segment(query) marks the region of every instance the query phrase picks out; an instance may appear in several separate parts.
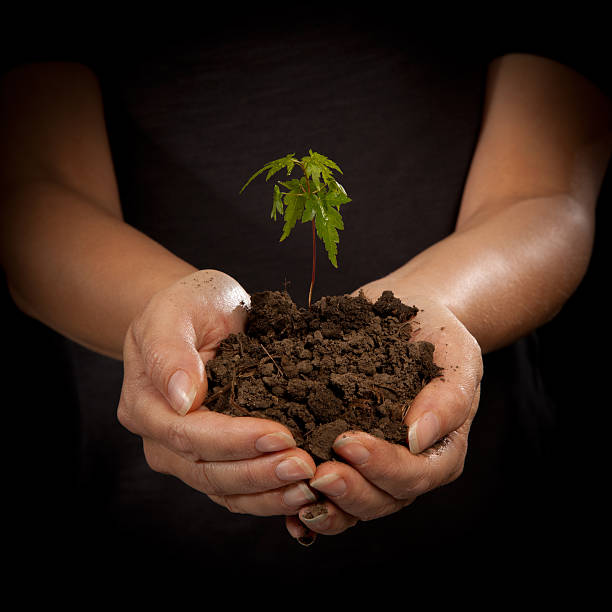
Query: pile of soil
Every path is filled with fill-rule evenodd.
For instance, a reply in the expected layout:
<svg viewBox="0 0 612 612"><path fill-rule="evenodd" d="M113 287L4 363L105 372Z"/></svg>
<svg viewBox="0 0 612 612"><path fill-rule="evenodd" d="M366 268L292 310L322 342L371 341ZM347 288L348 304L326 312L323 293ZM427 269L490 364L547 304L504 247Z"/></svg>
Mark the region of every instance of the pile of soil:
<svg viewBox="0 0 612 612"><path fill-rule="evenodd" d="M292 433L298 446L310 453L317 463L334 458L332 444L338 435L349 430L365 431L394 443L406 444L407 433L403 418L412 400L425 384L441 374L442 370L433 361L434 346L430 342L411 341L417 308L405 305L388 290L374 304L361 295L324 297L309 308L299 308L286 292L269 291L253 294L245 333L232 334L220 344L215 358L206 364L210 393L204 404L210 409L230 415L268 418L283 423Z"/></svg>

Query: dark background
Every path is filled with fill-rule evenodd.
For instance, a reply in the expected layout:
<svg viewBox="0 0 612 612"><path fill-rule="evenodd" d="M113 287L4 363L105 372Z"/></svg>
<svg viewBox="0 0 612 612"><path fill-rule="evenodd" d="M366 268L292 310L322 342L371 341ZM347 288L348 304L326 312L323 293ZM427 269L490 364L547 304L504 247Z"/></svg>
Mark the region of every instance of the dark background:
<svg viewBox="0 0 612 612"><path fill-rule="evenodd" d="M523 559L521 568L573 564L577 556L586 555L587 546L600 541L601 486L605 479L605 456L607 381L607 358L601 354L608 341L606 284L609 278L609 208L612 195L612 179L608 171L597 212L597 233L591 265L582 283L556 319L539 330L534 339L539 351L542 379L555 406L556 420L545 442L544 458L532 480L513 483L515 488L506 492L478 531L459 539L458 550L444 551L444 532L434 546L436 553L461 557L468 548L487 559L497 558L493 551L502 551L505 557L531 550L530 558ZM82 558L93 568L116 545L105 529L106 511L95 492L111 481L113 471L122 467L81 455L83 440L79 425L80 413L71 382L74 376L87 376L87 370L75 371L72 362L64 358L63 341L54 332L18 313L4 290L2 303L5 328L5 457L7 525L8 554L24 572L38 571L52 574L66 554L73 557L72 571ZM589 65L597 79L608 58L604 47L595 45L589 52ZM99 396L118 394L113 384L120 364L108 360L109 389L99 388ZM94 468L93 478L84 484L79 478L84 467ZM139 542L134 544L147 554L146 543ZM84 349L75 349L87 361ZM121 558L112 561L120 567Z"/></svg>

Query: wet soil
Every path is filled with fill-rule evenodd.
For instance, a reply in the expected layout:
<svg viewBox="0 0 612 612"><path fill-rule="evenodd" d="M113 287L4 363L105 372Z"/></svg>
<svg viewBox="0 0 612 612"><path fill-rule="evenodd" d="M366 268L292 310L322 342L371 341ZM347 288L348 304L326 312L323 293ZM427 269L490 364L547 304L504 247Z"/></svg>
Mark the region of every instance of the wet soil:
<svg viewBox="0 0 612 612"><path fill-rule="evenodd" d="M362 296L338 296L324 297L309 308L298 307L286 292L269 291L253 294L245 333L232 334L220 344L215 358L206 364L210 392L205 404L209 409L231 415L267 418L283 423L292 433L298 445L311 454L317 463L334 458L332 445L337 436L349 430L365 431L393 443L406 444L407 433L403 418L411 402L424 385L443 372L433 361L434 347L431 343L411 340L418 309L404 304L387 291L374 304Z"/></svg>

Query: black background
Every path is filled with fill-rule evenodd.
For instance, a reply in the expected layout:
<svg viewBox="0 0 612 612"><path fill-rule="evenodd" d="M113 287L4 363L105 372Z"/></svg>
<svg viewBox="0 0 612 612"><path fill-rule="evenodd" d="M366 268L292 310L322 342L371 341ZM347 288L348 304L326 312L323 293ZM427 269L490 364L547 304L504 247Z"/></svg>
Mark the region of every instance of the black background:
<svg viewBox="0 0 612 612"><path fill-rule="evenodd" d="M601 484L604 478L607 398L607 355L602 357L602 349L608 345L607 284L609 277L609 207L612 194L612 180L608 172L598 207L596 240L591 264L583 282L555 320L538 330L537 335L543 381L555 403L557 419L537 476L505 494L479 529L460 538L449 537L449 550L444 547L444 532L433 544L434 551L409 551L415 558L448 563L448 559L460 559L469 550L483 558L507 562L513 554L523 554L519 573L538 570L539 565L573 567L581 552L600 538ZM76 486L82 459L80 455L79 411L70 381L75 373L70 362L63 360L62 340L55 333L17 312L5 291L3 295L3 319L5 326L5 382L4 419L6 503L8 512L7 535L14 544L6 549L22 572L36 571L48 575L89 568L102 573L109 568L102 558L116 552L111 564L117 568L129 563L143 563L151 551L143 541L118 552L104 527L105 507L95 507L97 500L92 490ZM588 49L594 75L602 75L601 67L608 64L603 45ZM167 544L168 553L175 556L180 548ZM110 475L103 472L97 475L101 482ZM189 559L186 565L197 566L197 560ZM116 370L117 364L109 364L109 370ZM74 562L66 565L66 554ZM182 560L172 558L173 567Z"/></svg>

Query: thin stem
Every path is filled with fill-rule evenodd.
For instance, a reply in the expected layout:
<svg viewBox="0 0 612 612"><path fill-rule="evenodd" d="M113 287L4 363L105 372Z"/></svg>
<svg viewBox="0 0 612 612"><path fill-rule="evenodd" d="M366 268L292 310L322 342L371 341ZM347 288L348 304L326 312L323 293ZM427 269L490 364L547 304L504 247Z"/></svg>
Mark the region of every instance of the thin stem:
<svg viewBox="0 0 612 612"><path fill-rule="evenodd" d="M312 294L315 280L316 258L316 245L315 222L314 217L311 222L312 224L312 273L310 286L309 290L308 301L308 307L311 307ZM306 180L308 194L312 193L311 192L310 182L303 166L302 167Z"/></svg>
<svg viewBox="0 0 612 612"><path fill-rule="evenodd" d="M311 302L313 289L315 281L316 257L316 246L315 225L315 221L313 218L312 222L312 274L310 287L309 291L308 302L308 307L311 308Z"/></svg>

